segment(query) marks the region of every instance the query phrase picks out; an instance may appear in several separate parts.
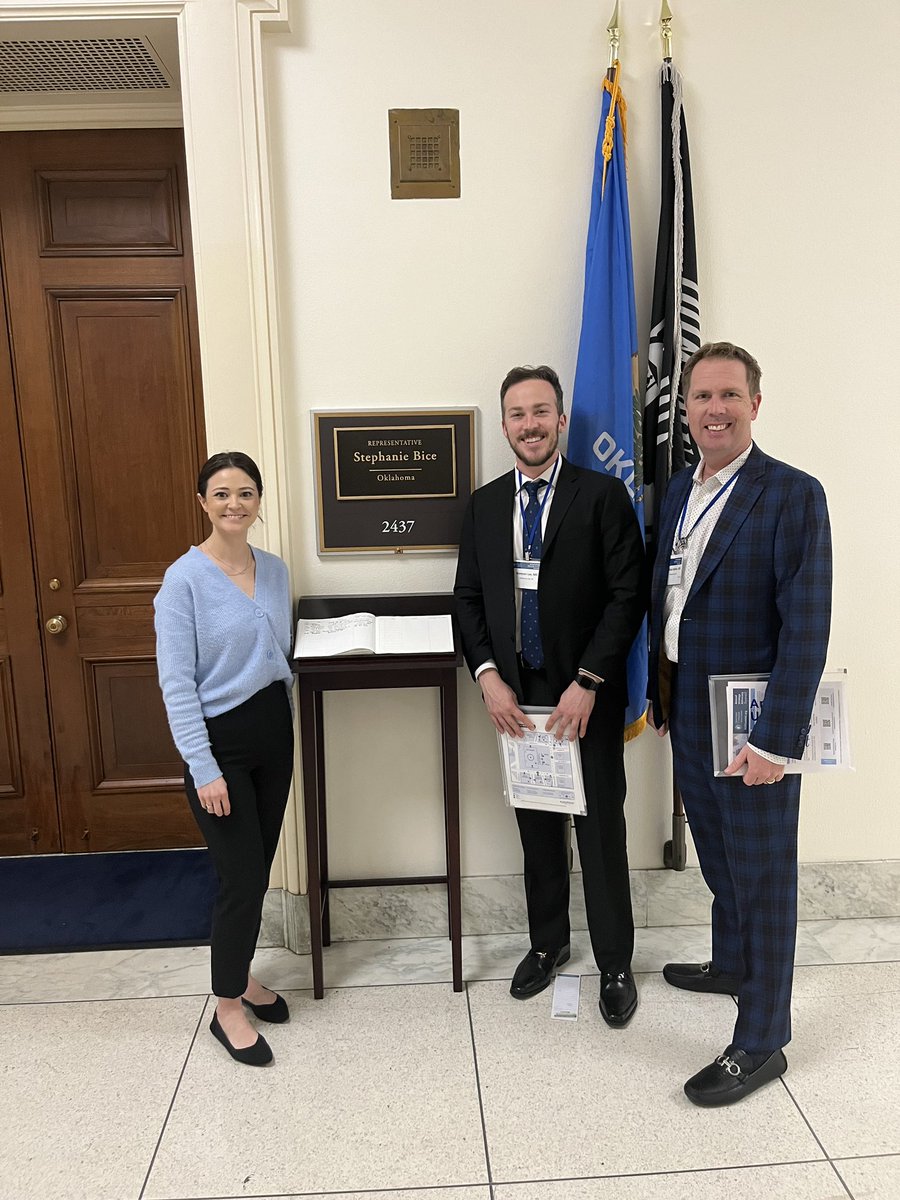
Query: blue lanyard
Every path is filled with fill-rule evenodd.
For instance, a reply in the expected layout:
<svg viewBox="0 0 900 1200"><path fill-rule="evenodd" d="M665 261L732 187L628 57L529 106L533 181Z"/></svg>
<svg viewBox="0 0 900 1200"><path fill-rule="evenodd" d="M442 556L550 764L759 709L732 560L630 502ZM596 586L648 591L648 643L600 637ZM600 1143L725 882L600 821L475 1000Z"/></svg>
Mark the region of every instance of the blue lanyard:
<svg viewBox="0 0 900 1200"><path fill-rule="evenodd" d="M687 544L689 538L700 522L735 482L743 469L743 464L727 483L721 486L715 495L707 504L694 522L687 534L684 533L684 524L692 492L689 490L684 503L678 527L676 541L679 549L683 549Z"/></svg>
<svg viewBox="0 0 900 1200"><path fill-rule="evenodd" d="M534 519L529 527L526 520L525 507L522 502L523 483L520 483L519 492L519 503L522 520L523 532L523 552L526 559L530 560L531 552L535 534L541 520L544 508L547 502L560 461L558 456ZM518 472L520 480L526 478Z"/></svg>

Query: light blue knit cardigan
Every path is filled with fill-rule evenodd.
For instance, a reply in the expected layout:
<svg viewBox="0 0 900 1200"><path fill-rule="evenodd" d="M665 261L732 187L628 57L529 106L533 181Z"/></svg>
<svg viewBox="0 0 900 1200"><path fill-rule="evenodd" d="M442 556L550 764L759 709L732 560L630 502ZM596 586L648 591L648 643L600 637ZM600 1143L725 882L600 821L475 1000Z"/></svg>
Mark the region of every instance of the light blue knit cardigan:
<svg viewBox="0 0 900 1200"><path fill-rule="evenodd" d="M292 612L287 567L279 557L255 548L256 576L254 597L248 597L198 547L192 547L169 567L154 602L159 680L175 745L188 766L197 788L216 780L222 773L212 753L204 720L231 710L279 679L291 690L293 677L289 661L291 644Z"/></svg>

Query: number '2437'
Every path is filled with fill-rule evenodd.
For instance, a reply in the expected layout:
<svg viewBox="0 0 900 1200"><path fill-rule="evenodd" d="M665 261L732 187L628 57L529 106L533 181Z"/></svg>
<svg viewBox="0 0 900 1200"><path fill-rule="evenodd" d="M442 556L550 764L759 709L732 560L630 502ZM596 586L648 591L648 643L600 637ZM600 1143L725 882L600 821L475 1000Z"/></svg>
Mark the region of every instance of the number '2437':
<svg viewBox="0 0 900 1200"><path fill-rule="evenodd" d="M404 520L382 521L382 534L407 534L412 532L416 520L412 519L410 520Z"/></svg>

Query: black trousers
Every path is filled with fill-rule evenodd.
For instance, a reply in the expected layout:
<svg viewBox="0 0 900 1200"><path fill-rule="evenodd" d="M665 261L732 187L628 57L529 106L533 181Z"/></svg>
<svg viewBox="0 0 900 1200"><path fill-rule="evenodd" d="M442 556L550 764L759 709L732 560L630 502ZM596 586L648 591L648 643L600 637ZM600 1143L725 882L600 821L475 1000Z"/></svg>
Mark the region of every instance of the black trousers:
<svg viewBox="0 0 900 1200"><path fill-rule="evenodd" d="M191 809L212 856L219 880L219 889L213 912L211 944L212 992L219 997L236 998L244 994L260 928L262 907L284 816L293 768L293 719L285 685L277 681L232 710L206 721L211 747L227 785L231 809L227 817L212 816L201 807L189 770L185 768L185 785Z"/></svg>
<svg viewBox="0 0 900 1200"><path fill-rule="evenodd" d="M617 704L611 712L603 710L601 693L580 744L587 813L574 819L582 869L587 920L595 959L599 970L617 972L629 968L633 952L634 931L626 843L624 808L626 789L623 736L624 712ZM525 809L515 809L524 855L524 878L531 944L534 950L558 949L569 942L569 870L565 831L568 818L565 814ZM525 704L554 707L558 698L551 691L544 671L522 671Z"/></svg>

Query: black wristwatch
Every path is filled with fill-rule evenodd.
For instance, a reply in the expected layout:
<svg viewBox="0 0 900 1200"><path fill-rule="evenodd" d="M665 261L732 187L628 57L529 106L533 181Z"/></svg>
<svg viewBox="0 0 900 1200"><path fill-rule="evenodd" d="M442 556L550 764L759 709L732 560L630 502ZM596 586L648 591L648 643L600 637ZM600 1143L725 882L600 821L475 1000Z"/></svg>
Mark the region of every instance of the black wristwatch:
<svg viewBox="0 0 900 1200"><path fill-rule="evenodd" d="M584 689L591 692L597 692L599 685L599 681L592 678L586 675L578 674L575 679L575 682Z"/></svg>

